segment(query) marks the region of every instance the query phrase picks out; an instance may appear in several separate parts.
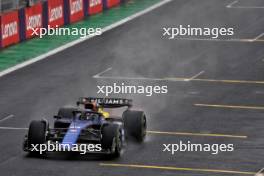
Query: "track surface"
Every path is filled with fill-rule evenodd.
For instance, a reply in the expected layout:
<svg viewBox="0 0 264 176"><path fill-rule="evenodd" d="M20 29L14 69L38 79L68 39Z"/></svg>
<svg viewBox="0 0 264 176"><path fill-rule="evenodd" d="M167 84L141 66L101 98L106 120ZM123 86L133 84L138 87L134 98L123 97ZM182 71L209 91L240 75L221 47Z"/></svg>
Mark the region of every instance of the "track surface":
<svg viewBox="0 0 264 176"><path fill-rule="evenodd" d="M25 131L21 130L1 130L0 137L0 169L1 175L57 175L72 176L70 175L145 176L176 175L180 176L231 175L250 175L250 173L226 173L191 170L186 171L176 170L116 167L103 167L99 163L110 163L167 166L183 168L227 170L250 172L256 172L263 167L264 156L263 147L264 143L263 110L259 109L214 107L196 106L194 104L252 106L262 106L264 102L264 84L253 82L264 80L263 67L263 42L242 42L179 40L168 40L162 38L162 27L183 24L188 24L200 26L211 24L235 27L236 31L234 38L254 38L263 32L264 14L262 9L245 9L225 8L232 1L214 0L176 0L109 32L57 54L47 59L0 78L0 118L3 119L11 114L15 117L0 121L1 126L27 127L31 120L45 117L51 121L58 108L66 104L72 104L80 96L96 96L96 85L110 84L114 82L150 85L168 85L170 92L166 95L155 95L151 97L133 95L136 106L141 107L147 112L150 130L176 132L229 134L249 136L245 139L220 137L205 137L182 135L165 135L149 134L146 141L142 146L129 143L124 155L119 159L112 161L87 157L66 158L56 157L50 157L46 159L30 158L21 150L21 145ZM177 153L173 156L168 153L162 153L162 143L178 143L180 139L184 141L189 140L193 143L235 143L235 151L231 153L221 153L217 156L206 153ZM146 77L153 78L176 77L191 78L199 73L203 73L195 79L188 82L180 81L122 80L115 80L115 76L132 77ZM114 79L96 79L92 76L112 66L112 69L103 75L110 76ZM240 5L264 6L263 2L254 0L250 3L240 0ZM219 82L216 80L241 80L236 82ZM244 84L242 80L253 80ZM210 82L203 79L215 79Z"/></svg>

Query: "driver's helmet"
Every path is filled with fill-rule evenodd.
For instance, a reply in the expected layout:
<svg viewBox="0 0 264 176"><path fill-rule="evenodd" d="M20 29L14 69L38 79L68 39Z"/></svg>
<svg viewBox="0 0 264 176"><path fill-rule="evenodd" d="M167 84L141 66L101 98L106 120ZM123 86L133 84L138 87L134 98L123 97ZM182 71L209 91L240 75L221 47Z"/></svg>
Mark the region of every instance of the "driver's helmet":
<svg viewBox="0 0 264 176"><path fill-rule="evenodd" d="M85 109L92 110L90 111L98 112L99 108L99 104L95 102L89 102L91 103L87 103L84 105Z"/></svg>

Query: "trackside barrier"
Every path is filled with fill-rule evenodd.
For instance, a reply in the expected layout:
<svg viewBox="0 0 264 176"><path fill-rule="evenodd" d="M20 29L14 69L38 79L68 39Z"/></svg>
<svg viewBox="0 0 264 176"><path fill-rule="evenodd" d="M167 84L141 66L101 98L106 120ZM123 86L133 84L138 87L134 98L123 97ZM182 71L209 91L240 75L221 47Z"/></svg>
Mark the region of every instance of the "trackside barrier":
<svg viewBox="0 0 264 176"><path fill-rule="evenodd" d="M84 11L85 13L84 6L85 8L84 3L85 0L66 0L65 5L66 5L65 8L66 8L65 19L66 25L69 21L69 23L73 23L79 21L83 19L85 14L84 15Z"/></svg>
<svg viewBox="0 0 264 176"><path fill-rule="evenodd" d="M30 7L26 7L21 9L10 12L5 13L0 15L0 26L1 24L0 33L0 49L8 46L31 38L35 36L34 34L37 33L40 28L46 28L48 27L53 28L76 22L82 20L85 16L89 16L94 14L101 13L104 9L108 9L118 5L122 2L125 2L129 0L46 0L48 1L41 2Z"/></svg>
<svg viewBox="0 0 264 176"><path fill-rule="evenodd" d="M64 25L64 23L65 5L64 0L48 0L47 3L47 22L48 20L47 24L52 28L59 27L63 25Z"/></svg>
<svg viewBox="0 0 264 176"><path fill-rule="evenodd" d="M88 7L87 9L88 15L91 15L99 13L103 11L103 0L88 0Z"/></svg>
<svg viewBox="0 0 264 176"><path fill-rule="evenodd" d="M29 39L34 37L36 32L39 33L39 29L43 27L43 7L42 3L38 3L33 6L22 9L19 10L20 28L20 40L22 41L26 39Z"/></svg>
<svg viewBox="0 0 264 176"><path fill-rule="evenodd" d="M108 9L113 7L119 5L121 1L119 0L103 0L103 5L104 9Z"/></svg>
<svg viewBox="0 0 264 176"><path fill-rule="evenodd" d="M2 15L1 15L0 19L1 25L1 47L5 47L10 45L13 44L17 43L20 41L19 34L19 22L18 11L11 11L13 12L6 13Z"/></svg>

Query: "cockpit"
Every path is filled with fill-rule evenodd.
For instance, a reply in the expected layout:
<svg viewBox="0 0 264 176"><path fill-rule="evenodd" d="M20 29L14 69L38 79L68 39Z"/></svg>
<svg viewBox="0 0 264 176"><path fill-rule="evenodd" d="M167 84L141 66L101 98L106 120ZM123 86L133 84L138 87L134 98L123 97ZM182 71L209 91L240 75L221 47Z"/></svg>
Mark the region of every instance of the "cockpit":
<svg viewBox="0 0 264 176"><path fill-rule="evenodd" d="M76 117L80 120L100 120L102 118L102 114L94 112L83 111L81 112L76 113Z"/></svg>

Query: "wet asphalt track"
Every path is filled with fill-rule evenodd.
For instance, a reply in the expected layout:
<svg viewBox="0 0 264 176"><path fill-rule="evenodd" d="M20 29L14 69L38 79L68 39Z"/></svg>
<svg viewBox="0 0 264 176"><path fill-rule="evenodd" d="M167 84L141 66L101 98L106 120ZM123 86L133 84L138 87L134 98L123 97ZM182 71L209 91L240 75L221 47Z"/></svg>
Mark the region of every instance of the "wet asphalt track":
<svg viewBox="0 0 264 176"><path fill-rule="evenodd" d="M263 42L243 42L179 40L168 40L162 38L162 27L183 24L200 25L224 25L235 28L236 32L232 38L241 39L252 39L263 33L264 15L264 10L260 8L225 8L232 1L222 0L174 0L174 1L109 32L99 37L87 41L39 62L0 78L0 118L2 119L13 113L14 117L0 122L0 126L17 127L27 127L31 120L45 117L52 122L52 116L60 106L67 104L73 104L79 96L96 96L96 85L110 84L114 82L149 85L168 85L170 92L166 95L156 95L149 97L134 95L116 95L116 96L133 98L136 106L145 110L148 116L149 130L168 132L207 133L246 136L248 138L208 137L183 135L149 134L145 143L141 145L136 145L130 142L124 154L120 159L109 161L100 158L84 157L67 158L55 156L44 159L30 158L22 151L21 146L25 130L0 130L0 175L13 175L64 176L81 175L104 176L167 176L171 175L184 176L207 176L250 175L250 172L256 172L263 167L264 155L264 137L263 118L264 110L255 107L262 107L264 103L264 84L255 82L263 80L264 55ZM234 143L235 151L231 153L221 153L217 156L206 153L177 153L173 156L162 152L162 143L178 143L180 139L184 141L189 140L193 143L226 143ZM99 163L135 164L140 165L169 166L175 168L191 168L187 171L179 170L135 168L103 166ZM178 77L190 78L201 73L196 79L187 82L163 80L159 81L147 80L115 80L117 76L138 78L143 77L151 78ZM259 0L246 1L242 0L237 4L248 6L264 6L264 2ZM92 76L110 67L113 69L103 74L113 79L94 79ZM203 169L229 170L237 171L233 173L208 172ZM217 108L213 107L195 106L195 104L218 105L224 105ZM229 105L235 105L236 107L223 108ZM242 110L240 106L246 106ZM237 80L236 82L227 80ZM202 169L198 171L192 169Z"/></svg>

